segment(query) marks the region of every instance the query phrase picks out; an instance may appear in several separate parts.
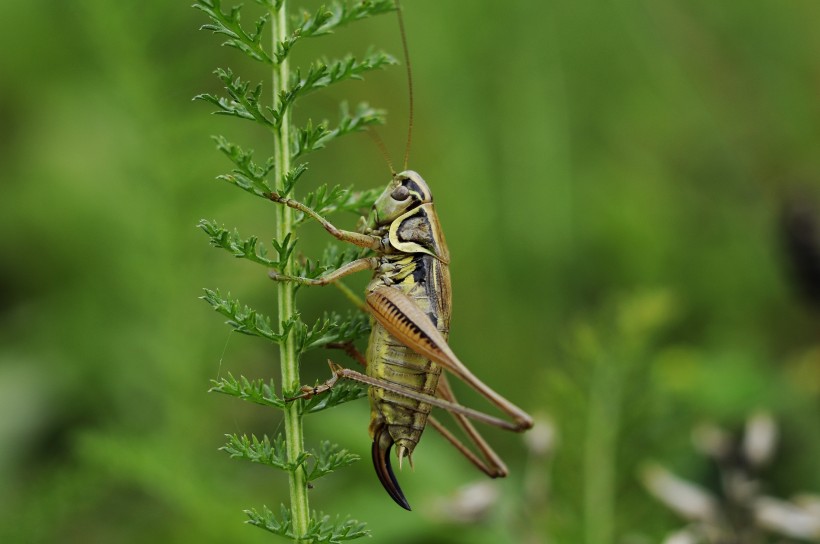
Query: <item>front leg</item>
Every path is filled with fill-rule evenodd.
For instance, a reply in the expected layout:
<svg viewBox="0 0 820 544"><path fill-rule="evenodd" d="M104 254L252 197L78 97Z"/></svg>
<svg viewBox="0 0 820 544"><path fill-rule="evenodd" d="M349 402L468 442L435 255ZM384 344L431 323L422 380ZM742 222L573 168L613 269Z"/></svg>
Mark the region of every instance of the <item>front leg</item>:
<svg viewBox="0 0 820 544"><path fill-rule="evenodd" d="M361 258L348 263L335 270L330 273L319 278L309 278L285 275L273 270L269 270L269 277L276 281L289 281L305 285L318 286L323 286L335 282L344 277L360 271L376 269L379 264L379 260L373 256L369 258Z"/></svg>
<svg viewBox="0 0 820 544"><path fill-rule="evenodd" d="M305 385L300 388L301 394L292 397L284 398L285 402L291 402L300 399L310 400L313 397L326 392L333 388L339 378L339 374L337 372L340 367L328 359L328 363L330 367L332 374L331 378L321 384L314 386Z"/></svg>
<svg viewBox="0 0 820 544"><path fill-rule="evenodd" d="M384 252L385 248L381 237L372 235L339 229L332 224L314 210L302 203L282 196L277 193L273 192L268 195L271 200L282 204L299 211L309 216L320 223L330 234L339 240L379 252Z"/></svg>

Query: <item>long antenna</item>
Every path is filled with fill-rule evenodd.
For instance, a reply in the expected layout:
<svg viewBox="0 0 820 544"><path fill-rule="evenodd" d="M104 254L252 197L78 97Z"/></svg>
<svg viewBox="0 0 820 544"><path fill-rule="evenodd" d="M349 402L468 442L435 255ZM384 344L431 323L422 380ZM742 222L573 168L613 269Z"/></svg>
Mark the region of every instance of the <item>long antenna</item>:
<svg viewBox="0 0 820 544"><path fill-rule="evenodd" d="M404 54L407 75L409 104L409 113L408 132L404 158L404 168L406 171L408 163L411 145L414 116L413 83L412 78L412 72L406 35L401 6L399 0L395 0Z"/></svg>
<svg viewBox="0 0 820 544"><path fill-rule="evenodd" d="M390 157L389 152L384 142L376 130L371 126L367 126L367 132L368 134L377 146L380 152L387 164L390 170L392 178L396 176L396 172Z"/></svg>

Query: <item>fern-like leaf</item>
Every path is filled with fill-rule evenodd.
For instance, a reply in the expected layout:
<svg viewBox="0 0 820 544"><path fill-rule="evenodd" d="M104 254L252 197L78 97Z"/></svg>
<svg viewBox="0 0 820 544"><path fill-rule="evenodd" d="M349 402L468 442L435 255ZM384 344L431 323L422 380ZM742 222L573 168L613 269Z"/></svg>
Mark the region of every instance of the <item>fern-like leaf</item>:
<svg viewBox="0 0 820 544"><path fill-rule="evenodd" d="M281 408L285 407L285 402L274 393L274 385L272 380L267 384L262 379L254 380L249 380L242 375L238 380L229 373L228 377L211 381L212 386L209 391L228 395L262 405L270 406Z"/></svg>
<svg viewBox="0 0 820 544"><path fill-rule="evenodd" d="M345 450L335 451L331 449L323 455L324 464L319 463L320 458L306 452L302 452L296 460L290 462L287 458L287 449L284 437L280 433L271 441L267 435L263 435L261 440L254 435L249 436L245 435L227 434L228 443L220 449L234 458L247 460L251 462L262 464L290 472L296 470L306 462L312 455L316 458L311 469L310 474L317 470L321 471L326 466L333 466L334 461L340 468L347 459ZM348 464L356 461L352 460Z"/></svg>
<svg viewBox="0 0 820 544"><path fill-rule="evenodd" d="M218 149L230 159L236 167L231 173L218 176L217 178L235 185L255 195L266 199L272 190L266 178L274 167L274 159L270 157L262 164L258 164L252 160L253 150L245 150L221 136L214 137Z"/></svg>
<svg viewBox="0 0 820 544"><path fill-rule="evenodd" d="M206 93L195 96L194 100L203 100L217 106L218 110L213 113L248 119L270 128L278 127L281 122L281 115L276 116L272 119L268 118L262 110L259 103L262 90L261 83L251 87L249 82L243 80L233 74L232 70L219 68L214 72L223 83L228 94L227 98ZM265 109L269 112L274 113L270 107Z"/></svg>
<svg viewBox="0 0 820 544"><path fill-rule="evenodd" d="M340 544L344 542L368 536L370 535L365 523L359 521L348 517L332 519L329 515L313 512L310 521L308 535L315 543Z"/></svg>
<svg viewBox="0 0 820 544"><path fill-rule="evenodd" d="M349 79L361 79L364 73L398 63L396 59L384 52L368 52L360 61L351 55L331 62L323 61L317 61L310 66L302 78L302 70L296 69L287 89L281 91L277 108L267 108L273 119L273 126L279 126L285 113L295 100L309 93Z"/></svg>
<svg viewBox="0 0 820 544"><path fill-rule="evenodd" d="M313 397L303 402L302 413L307 414L317 413L330 408L349 402L354 401L367 396L367 387L358 383L349 381L340 381L331 389L327 392Z"/></svg>
<svg viewBox="0 0 820 544"><path fill-rule="evenodd" d="M343 187L339 185L332 186L322 185L315 191L309 192L304 199L304 203L322 216L326 216L339 211L344 211L359 214L372 207L376 199L383 189L378 188L362 191L353 191L352 187ZM308 217L300 212L295 215L294 221L298 225L304 222Z"/></svg>
<svg viewBox="0 0 820 544"><path fill-rule="evenodd" d="M361 0L353 3L336 1L331 3L329 8L324 9L321 18L314 15L314 20L310 20L310 13L302 13L301 23L296 24L302 37L316 37L325 35L332 32L338 28L356 21L396 10L394 0Z"/></svg>
<svg viewBox="0 0 820 544"><path fill-rule="evenodd" d="M366 524L350 518L336 518L332 520L330 516L313 511L309 523L308 532L301 540L305 542L312 542L316 544L336 544L368 536L369 532L366 528ZM290 509L281 504L279 518L265 505L260 512L254 509L244 511L248 517L247 523L256 526L283 537L291 539L296 538L293 532L293 518Z"/></svg>
<svg viewBox="0 0 820 544"><path fill-rule="evenodd" d="M351 115L346 103L342 103L341 113L338 125L331 130L326 121L315 127L309 121L305 128L298 128L293 135L291 145L292 160L296 160L303 155L323 148L331 141L344 135L362 131L371 126L383 124L385 112L371 107L366 103L360 103Z"/></svg>
<svg viewBox="0 0 820 544"><path fill-rule="evenodd" d="M307 163L299 163L284 174L282 181L282 196L286 196L290 194L299 178L307 171Z"/></svg>
<svg viewBox="0 0 820 544"><path fill-rule="evenodd" d="M215 222L203 219L197 226L203 230L209 237L212 245L226 250L236 257L247 259L271 268L281 269L283 263L278 260L271 259L267 257L267 250L258 243L258 239L254 236L244 239L241 238L237 230L230 231L216 224ZM285 255L289 255L288 251Z"/></svg>
<svg viewBox="0 0 820 544"><path fill-rule="evenodd" d="M218 290L205 289L205 294L201 298L207 302L219 313L229 318L227 323L240 333L263 337L275 343L282 343L287 337L291 330L298 321L298 316L282 324L282 333L274 332L271 326L270 318L259 313L235 299L223 298Z"/></svg>
<svg viewBox="0 0 820 544"><path fill-rule="evenodd" d="M331 343L335 344L350 343L370 333L370 323L369 316L363 312L350 312L344 317L339 314L332 312L326 314L314 323L313 327L309 329L305 326L303 330L297 333L297 348L302 352L326 346Z"/></svg>
<svg viewBox="0 0 820 544"><path fill-rule="evenodd" d="M263 506L261 513L255 509L245 510L245 513L248 517L247 523L266 530L274 534L293 540L295 537L293 530L293 518L290 509L284 505L280 505L280 512L279 519L267 506Z"/></svg>
<svg viewBox="0 0 820 544"><path fill-rule="evenodd" d="M319 450L311 450L312 459L308 461L307 478L308 481L313 481L334 471L334 470L348 466L360 460L360 457L339 446L328 441L322 441Z"/></svg>
<svg viewBox="0 0 820 544"><path fill-rule="evenodd" d="M265 14L257 20L252 31L246 32L240 24L240 6L235 6L227 12L222 12L221 0L197 0L193 7L202 11L208 15L212 22L201 27L202 30L208 30L228 37L222 45L236 48L255 60L270 64L274 61L261 44L264 28L269 19L269 14Z"/></svg>

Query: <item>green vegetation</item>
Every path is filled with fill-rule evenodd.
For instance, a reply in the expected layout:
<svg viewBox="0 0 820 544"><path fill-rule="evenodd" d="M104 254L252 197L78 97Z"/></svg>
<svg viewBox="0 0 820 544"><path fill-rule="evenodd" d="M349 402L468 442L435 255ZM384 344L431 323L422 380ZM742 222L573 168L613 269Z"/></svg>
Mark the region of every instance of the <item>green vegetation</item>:
<svg viewBox="0 0 820 544"><path fill-rule="evenodd" d="M290 53L296 43L306 38L325 36L348 24L394 10L393 0L364 0L320 6L313 14L304 10L292 29L286 0L256 0L265 9L250 33L242 26L240 6L224 12L220 0L198 0L193 6L206 14L211 21L201 28L227 38L223 45L236 48L255 61L272 66L272 104L265 106L262 99L263 84L252 86L228 69L215 70L228 95L201 94L196 97L217 107L216 113L252 121L271 132L273 153L261 165L253 162L253 154L221 136L215 137L218 148L234 163L234 170L217 178L271 202L295 197L296 184L309 168L302 156L325 147L331 140L383 123L383 113L361 102L352 116L343 102L337 127L330 129L327 120L315 125L309 119L303 127L293 127L292 111L306 94L352 79L361 79L363 74L397 62L384 52L369 52L360 61L350 54L337 61L316 60L303 72L299 67L291 72ZM370 331L363 311L342 319L338 313L326 314L311 327L302 321L295 301L298 285L279 282L276 288L279 327L272 327L270 319L232 299L223 299L218 293L206 288L204 299L238 332L259 336L279 345L282 396L277 398L273 387L243 377L215 380L212 390L282 410L285 430L273 439L231 435L224 449L233 458L249 460L287 472L291 506L282 505L278 518L269 508L246 510L250 523L295 542L339 543L369 535L363 523L348 519L332 522L326 514L311 514L308 497L310 482L360 460L358 456L326 440L318 451L305 450L303 415L356 399L365 395L363 388L351 388L349 384L314 402L287 401L298 394L301 386L300 358L307 350L339 344L351 346ZM198 224L215 246L274 270L277 274L313 277L338 268L356 256L330 244L321 263L297 262L294 253L298 240L296 228L305 217L286 206L276 206L276 236L271 243L279 258L271 260L255 235L245 240L205 219ZM340 186L323 185L317 190L304 197L324 215L343 210L364 214L374 204L374 192L355 193ZM268 23L271 28L271 44L267 49L261 42Z"/></svg>

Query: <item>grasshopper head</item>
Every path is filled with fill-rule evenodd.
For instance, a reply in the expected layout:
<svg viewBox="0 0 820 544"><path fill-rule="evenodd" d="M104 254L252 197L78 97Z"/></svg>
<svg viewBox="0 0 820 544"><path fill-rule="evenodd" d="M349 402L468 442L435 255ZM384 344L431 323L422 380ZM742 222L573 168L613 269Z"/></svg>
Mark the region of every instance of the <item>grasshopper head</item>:
<svg viewBox="0 0 820 544"><path fill-rule="evenodd" d="M375 227L388 225L408 211L422 204L432 202L432 195L424 179L415 171L407 170L395 175L385 190L379 197L374 204L371 218Z"/></svg>

